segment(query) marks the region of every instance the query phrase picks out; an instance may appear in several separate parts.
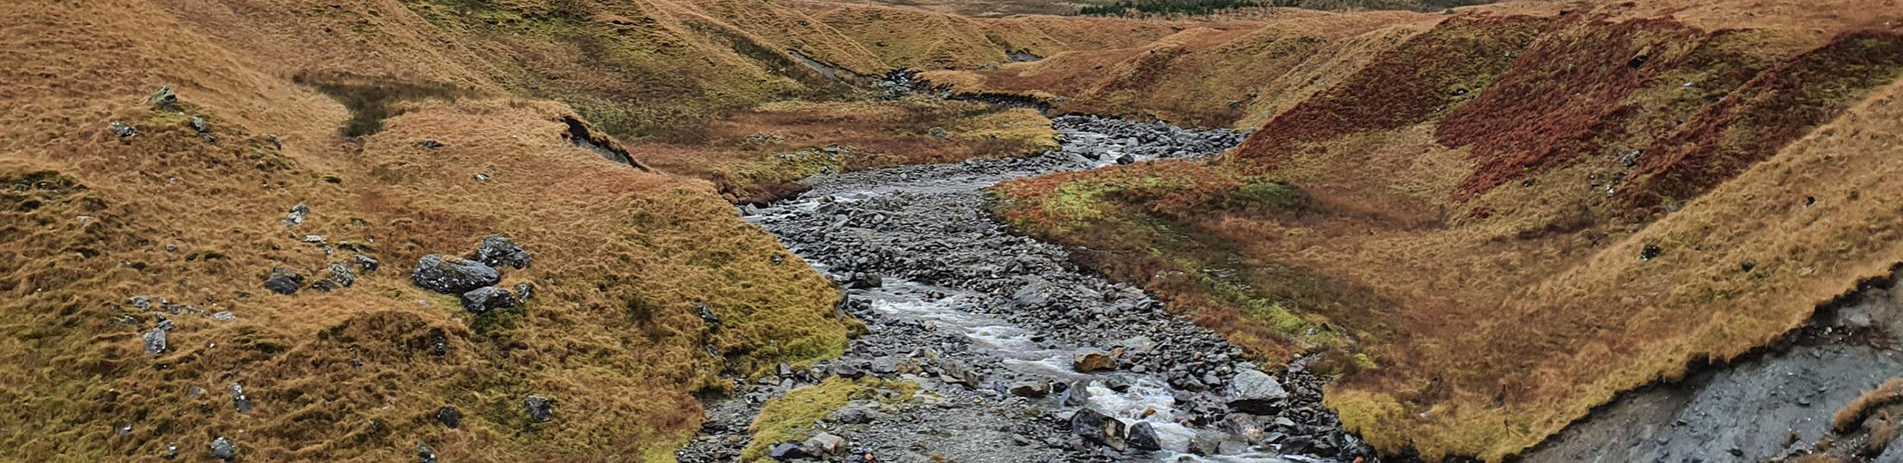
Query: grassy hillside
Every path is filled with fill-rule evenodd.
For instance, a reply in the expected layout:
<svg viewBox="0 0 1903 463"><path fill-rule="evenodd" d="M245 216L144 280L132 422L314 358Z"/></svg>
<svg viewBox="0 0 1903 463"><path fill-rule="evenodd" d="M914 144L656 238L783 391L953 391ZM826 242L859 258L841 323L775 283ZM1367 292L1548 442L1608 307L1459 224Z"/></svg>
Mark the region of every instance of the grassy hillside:
<svg viewBox="0 0 1903 463"><path fill-rule="evenodd" d="M1814 306L1903 259L1895 238L1898 210L1871 194L1897 188L1879 166L1896 143L1882 136L1903 69L1893 50L1901 34L1890 22L1847 21L1849 11L1877 11L1871 2L1694 5L1664 0L1557 10L1510 4L1469 10L1412 32L1413 22L1313 44L1315 52L1271 72L1270 78L1319 75L1317 68L1352 70L1338 79L1313 81L1294 101L1256 102L1272 112L1244 145L1211 162L1161 162L1001 184L999 212L1024 231L1077 245L1084 258L1115 278L1140 283L1257 354L1276 360L1318 354L1316 366L1346 375L1327 399L1348 424L1386 452L1417 451L1431 459L1462 455L1496 461L1534 444L1618 392L1681 374L1688 365L1734 357L1796 326ZM1077 54L966 76L965 85L1037 88L1113 60ZM1155 115L1218 123L1249 120L1244 115L1184 116L1209 103L1165 109L1179 93L1151 83L1132 100ZM1182 49L1171 65L1241 43L1246 35ZM1111 94L1074 85L1053 90L1078 108Z"/></svg>
<svg viewBox="0 0 1903 463"><path fill-rule="evenodd" d="M0 352L15 360L0 368L1 459L160 460L174 444L185 460L203 459L213 438L228 437L247 461L381 461L413 459L419 440L453 461L604 459L662 461L700 425L699 396L724 393L732 378L839 354L852 321L837 315L833 284L736 214L730 202L760 184L794 179L804 167L753 161L829 145L850 146L855 154L843 168L1031 153L1050 145L1047 123L1037 114L931 101L868 102L850 80L891 66L861 44L794 10L763 2L419 1L342 3L293 0L118 0L88 5L23 4L0 12L4 117L0 123L0 231ZM532 284L534 297L518 308L472 315L454 298L412 285L408 273L425 254L465 255L490 234L506 234L535 255L530 268L505 270L503 285ZM278 269L302 276L301 289L290 296L269 291L264 281ZM633 165L609 161L574 142L584 130L591 143L634 153ZM553 400L554 419L534 423L523 403L531 395ZM849 74L832 79L797 58L818 59ZM916 132L882 146L868 134L889 129ZM177 103L143 101L163 86L176 90ZM775 142L740 149L726 144L756 134ZM462 417L456 428L439 423L445 405ZM167 334L163 350L147 351L154 330ZM657 153L675 147L701 155L672 159ZM232 384L241 385L250 409L238 410ZM285 222L299 204L310 211L299 224Z"/></svg>

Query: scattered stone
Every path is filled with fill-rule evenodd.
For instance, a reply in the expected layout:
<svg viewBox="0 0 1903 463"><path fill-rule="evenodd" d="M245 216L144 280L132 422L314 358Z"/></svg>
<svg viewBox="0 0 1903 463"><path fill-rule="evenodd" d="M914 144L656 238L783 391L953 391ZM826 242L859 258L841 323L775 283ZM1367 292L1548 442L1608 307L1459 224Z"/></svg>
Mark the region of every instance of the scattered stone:
<svg viewBox="0 0 1903 463"><path fill-rule="evenodd" d="M232 321L236 319L235 314L229 311L221 311L211 314L211 319L218 321Z"/></svg>
<svg viewBox="0 0 1903 463"><path fill-rule="evenodd" d="M1050 391L1050 384L1044 381L1030 380L1023 380L1014 384L1009 388L1009 392L1013 395L1021 397L1034 398L1040 398L1046 396Z"/></svg>
<svg viewBox="0 0 1903 463"><path fill-rule="evenodd" d="M526 411L533 423L544 423L552 420L553 416L553 401L546 397L531 395L524 400L524 404Z"/></svg>
<svg viewBox="0 0 1903 463"><path fill-rule="evenodd" d="M526 302L535 296L535 288L533 284L529 282L520 282L513 286L514 291L515 301L519 304Z"/></svg>
<svg viewBox="0 0 1903 463"><path fill-rule="evenodd" d="M161 455L164 459L169 460L175 459L178 455L180 449L176 443L167 443L164 450Z"/></svg>
<svg viewBox="0 0 1903 463"><path fill-rule="evenodd" d="M155 109L166 110L177 110L178 97L174 91L168 86L163 86L152 95L147 98L144 102L150 105Z"/></svg>
<svg viewBox="0 0 1903 463"><path fill-rule="evenodd" d="M420 259L412 275L414 283L420 287L444 294L464 294L479 288L492 286L500 282L501 277L496 269L483 263L439 254L430 254Z"/></svg>
<svg viewBox="0 0 1903 463"><path fill-rule="evenodd" d="M251 402L245 394L241 385L235 382L227 386L233 398L235 410L241 413L247 413L252 410L253 406Z"/></svg>
<svg viewBox="0 0 1903 463"><path fill-rule="evenodd" d="M350 269L349 265L343 262L337 262L329 265L327 269L328 275L328 280L334 282L338 285L344 287L349 287L353 285L356 280L356 276Z"/></svg>
<svg viewBox="0 0 1903 463"><path fill-rule="evenodd" d="M1231 381L1224 395L1225 400L1230 408L1240 412L1261 415L1272 415L1278 412L1289 395L1278 380L1268 374L1252 368L1243 368Z"/></svg>
<svg viewBox="0 0 1903 463"><path fill-rule="evenodd" d="M304 203L300 202L292 208L283 222L288 227L293 227L304 223L307 217L311 212L310 208Z"/></svg>
<svg viewBox="0 0 1903 463"><path fill-rule="evenodd" d="M822 432L808 439L805 443L805 446L817 450L821 453L827 455L838 455L844 452L845 448L845 439L833 434Z"/></svg>
<svg viewBox="0 0 1903 463"><path fill-rule="evenodd" d="M434 416L435 420L446 427L453 429L458 428L462 417L460 411L454 406L450 404L446 404L437 410Z"/></svg>
<svg viewBox="0 0 1903 463"><path fill-rule="evenodd" d="M167 349L168 330L156 327L143 334L143 339L145 347L148 353L152 355L159 355L164 353Z"/></svg>
<svg viewBox="0 0 1903 463"><path fill-rule="evenodd" d="M883 286L883 280L881 276L876 274L865 272L855 273L853 278L849 281L849 287L854 288L863 289L878 288Z"/></svg>
<svg viewBox="0 0 1903 463"><path fill-rule="evenodd" d="M1116 369L1116 363L1107 352L1096 350L1091 350L1082 353L1076 356L1073 362L1073 367L1076 371L1086 373L1112 370Z"/></svg>
<svg viewBox="0 0 1903 463"><path fill-rule="evenodd" d="M437 456L433 449L424 442L420 440L415 443L415 447L419 462L424 463L437 463Z"/></svg>
<svg viewBox="0 0 1903 463"><path fill-rule="evenodd" d="M1115 419L1090 408L1083 408L1072 414L1069 420L1071 433L1091 439L1099 439L1107 421L1115 421Z"/></svg>
<svg viewBox="0 0 1903 463"><path fill-rule="evenodd" d="M787 442L775 445L769 448L769 457L778 461L788 461L798 459L815 457L817 455L810 454L802 444L793 442Z"/></svg>
<svg viewBox="0 0 1903 463"><path fill-rule="evenodd" d="M1086 382L1080 381L1073 381L1064 392L1061 401L1065 406L1076 407L1081 407L1089 404L1090 393Z"/></svg>
<svg viewBox="0 0 1903 463"><path fill-rule="evenodd" d="M282 268L274 268L270 274L265 278L264 283L265 287L270 291L285 295L293 295L304 285L304 277L290 270Z"/></svg>
<svg viewBox="0 0 1903 463"><path fill-rule="evenodd" d="M1658 257L1662 254L1662 248L1654 244L1647 244L1643 246L1640 256L1641 261L1649 261Z"/></svg>
<svg viewBox="0 0 1903 463"><path fill-rule="evenodd" d="M354 257L355 262L362 273L372 273L380 267L380 261L371 257L359 254Z"/></svg>
<svg viewBox="0 0 1903 463"><path fill-rule="evenodd" d="M1152 451L1161 450L1162 448L1158 435L1152 426L1149 421L1139 421L1130 426L1127 440L1130 448L1148 451Z"/></svg>
<svg viewBox="0 0 1903 463"><path fill-rule="evenodd" d="M697 314L709 328L717 330L721 325L722 321L705 303L695 302L695 306Z"/></svg>
<svg viewBox="0 0 1903 463"><path fill-rule="evenodd" d="M515 301L508 291L497 287L482 287L462 294L460 300L463 307L468 311L475 314L483 314L491 310L515 307Z"/></svg>
<svg viewBox="0 0 1903 463"><path fill-rule="evenodd" d="M208 134L210 130L208 123L201 117L194 116L188 120L187 125L199 134Z"/></svg>
<svg viewBox="0 0 1903 463"><path fill-rule="evenodd" d="M945 138L949 137L949 133L944 129L940 127L931 127L928 132L929 132L930 136L937 138Z"/></svg>
<svg viewBox="0 0 1903 463"><path fill-rule="evenodd" d="M149 298L142 296L133 296L128 299L128 303L132 304L134 307L142 311L148 311L152 310L153 306Z"/></svg>
<svg viewBox="0 0 1903 463"><path fill-rule="evenodd" d="M109 123L110 130L121 140L128 140L137 137L139 133L136 128L122 122L116 121Z"/></svg>
<svg viewBox="0 0 1903 463"><path fill-rule="evenodd" d="M475 255L471 259L496 268L507 266L517 269L527 268L532 260L532 256L509 238L502 235L491 235L482 240Z"/></svg>
<svg viewBox="0 0 1903 463"><path fill-rule="evenodd" d="M1195 433L1189 441L1186 450L1191 454L1207 456L1216 455L1220 453L1221 449L1221 445L1225 437L1222 433L1208 430L1200 430Z"/></svg>
<svg viewBox="0 0 1903 463"><path fill-rule="evenodd" d="M1137 161L1133 156L1125 154L1127 155L1122 155L1116 158L1115 162L1120 165L1132 164Z"/></svg>
<svg viewBox="0 0 1903 463"><path fill-rule="evenodd" d="M423 148L433 150L441 148L446 145L434 139L424 139L417 142L417 145Z"/></svg>
<svg viewBox="0 0 1903 463"><path fill-rule="evenodd" d="M210 449L213 456L223 461L231 461L236 459L238 448L232 441L225 437L220 436L214 439L210 445Z"/></svg>

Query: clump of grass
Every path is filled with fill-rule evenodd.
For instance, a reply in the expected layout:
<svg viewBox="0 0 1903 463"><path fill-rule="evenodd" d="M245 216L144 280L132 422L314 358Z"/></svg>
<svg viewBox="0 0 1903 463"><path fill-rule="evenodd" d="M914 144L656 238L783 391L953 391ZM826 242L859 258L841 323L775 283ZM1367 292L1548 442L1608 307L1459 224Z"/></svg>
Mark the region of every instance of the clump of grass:
<svg viewBox="0 0 1903 463"><path fill-rule="evenodd" d="M889 403L910 401L920 386L909 381L868 378L856 380L840 377L830 377L818 384L795 389L780 397L772 399L765 403L749 428L752 433L751 441L741 454L741 461L758 461L765 458L765 452L773 445L785 442L802 440L810 436L813 425L853 400L871 399Z"/></svg>
<svg viewBox="0 0 1903 463"><path fill-rule="evenodd" d="M358 137L370 135L382 130L384 119L403 113L401 102L432 100L453 101L458 98L474 96L473 90L446 83L401 81L388 77L376 77L358 76L339 73L315 73L307 72L298 74L293 77L294 82L311 86L342 103L351 114L350 120L339 132L346 137Z"/></svg>
<svg viewBox="0 0 1903 463"><path fill-rule="evenodd" d="M1853 432L1870 416L1880 409L1894 404L1903 403L1903 378L1890 378L1874 389L1867 391L1841 408L1834 416L1832 422L1833 430L1840 434Z"/></svg>

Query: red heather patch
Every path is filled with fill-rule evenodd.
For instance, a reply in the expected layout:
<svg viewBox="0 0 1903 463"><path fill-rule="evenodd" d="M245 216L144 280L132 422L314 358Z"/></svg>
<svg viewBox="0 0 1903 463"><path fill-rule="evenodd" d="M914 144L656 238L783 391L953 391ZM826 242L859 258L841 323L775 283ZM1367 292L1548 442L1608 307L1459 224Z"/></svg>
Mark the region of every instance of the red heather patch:
<svg viewBox="0 0 1903 463"><path fill-rule="evenodd" d="M1612 23L1584 17L1559 33L1549 34L1534 43L1501 77L1495 86L1483 92L1480 97L1450 114L1437 129L1438 142L1448 147L1473 146L1471 158L1477 161L1476 171L1458 185L1454 197L1464 201L1537 170L1566 164L1581 155L1598 151L1609 132L1618 131L1631 110L1624 102L1630 94L1646 85L1660 70L1671 69L1682 56L1660 56L1668 45L1700 40L1698 32L1670 19L1643 19Z"/></svg>
<svg viewBox="0 0 1903 463"><path fill-rule="evenodd" d="M1231 156L1263 169L1272 168L1299 143L1322 141L1357 132L1401 128L1430 120L1485 86L1511 62L1511 57L1531 42L1550 19L1525 16L1457 16L1386 51L1346 81L1298 104L1250 136Z"/></svg>
<svg viewBox="0 0 1903 463"><path fill-rule="evenodd" d="M1840 113L1870 89L1891 82L1903 69L1903 35L1895 30L1878 31L1868 30L1842 34L1823 46L1790 59L1757 76L1727 98L1705 109L1673 136L1653 143L1637 166L1641 187L1627 195L1628 204L1637 207L1651 207L1666 199L1687 200L1740 173Z"/></svg>

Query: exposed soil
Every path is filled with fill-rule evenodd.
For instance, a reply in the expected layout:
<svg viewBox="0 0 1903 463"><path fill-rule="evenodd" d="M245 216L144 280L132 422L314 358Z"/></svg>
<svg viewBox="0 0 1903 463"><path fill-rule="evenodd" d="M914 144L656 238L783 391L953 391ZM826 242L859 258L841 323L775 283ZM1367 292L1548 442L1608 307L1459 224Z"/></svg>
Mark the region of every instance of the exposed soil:
<svg viewBox="0 0 1903 463"><path fill-rule="evenodd" d="M823 431L845 437L847 451L831 460L981 462L1206 459L1210 461L1351 461L1368 454L1367 446L1341 430L1335 416L1320 408L1320 380L1305 373L1299 362L1274 374L1290 393L1270 414L1239 413L1224 396L1239 373L1257 368L1217 335L1169 312L1140 290L1076 269L1063 248L1010 233L988 214L985 187L1007 179L1108 165L1127 154L1136 159L1208 156L1239 141L1240 134L1067 116L1056 121L1064 149L1036 157L895 168L810 179L813 189L794 199L748 212L748 218L781 237L789 248L848 286L844 309L866 324L866 333L853 341L843 357L805 369L783 368L781 374L738 387L739 397L710 405L703 434L678 453L681 462L729 461L750 444L748 428L764 402L835 376L872 376L919 384L916 399L898 402L856 399L793 440ZM1141 450L1138 433L1124 436L1071 428L1072 418L1086 407L1127 425L1153 428L1159 450ZM1107 371L1079 372L1072 362L1090 350L1111 355Z"/></svg>

